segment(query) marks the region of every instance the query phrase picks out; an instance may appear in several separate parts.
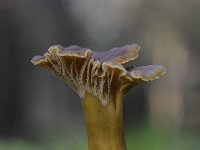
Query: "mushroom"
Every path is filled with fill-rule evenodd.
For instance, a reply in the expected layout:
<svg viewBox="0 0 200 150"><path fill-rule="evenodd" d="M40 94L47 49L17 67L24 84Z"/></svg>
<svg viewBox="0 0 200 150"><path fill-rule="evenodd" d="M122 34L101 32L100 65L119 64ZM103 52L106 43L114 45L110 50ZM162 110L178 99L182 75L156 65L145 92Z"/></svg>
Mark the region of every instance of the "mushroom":
<svg viewBox="0 0 200 150"><path fill-rule="evenodd" d="M59 45L51 46L43 56L36 56L30 61L34 64L48 69L57 77L62 80L67 84L80 96L82 104L88 135L88 145L89 150L125 150L126 148L124 133L123 116L123 98L130 88L147 81L152 81L162 76L166 73L166 68L159 65L150 65L139 67L130 65L131 62L138 57L140 46L136 44L132 44L114 48L106 52L92 52L89 48L84 48L74 45L65 48Z"/></svg>

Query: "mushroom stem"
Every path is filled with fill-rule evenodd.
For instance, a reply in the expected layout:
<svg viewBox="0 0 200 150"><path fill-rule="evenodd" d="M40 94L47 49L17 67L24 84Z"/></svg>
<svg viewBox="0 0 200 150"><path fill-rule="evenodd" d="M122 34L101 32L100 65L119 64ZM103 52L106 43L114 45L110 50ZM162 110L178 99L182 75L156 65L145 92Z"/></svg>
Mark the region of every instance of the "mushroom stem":
<svg viewBox="0 0 200 150"><path fill-rule="evenodd" d="M125 138L124 135L123 114L123 105L122 103L124 94L121 92L116 92L115 96L111 99L109 99L107 105L102 105L101 101L95 96L87 92L86 91L84 99L82 102L83 110L87 128L88 136L88 144L89 150L126 150Z"/></svg>

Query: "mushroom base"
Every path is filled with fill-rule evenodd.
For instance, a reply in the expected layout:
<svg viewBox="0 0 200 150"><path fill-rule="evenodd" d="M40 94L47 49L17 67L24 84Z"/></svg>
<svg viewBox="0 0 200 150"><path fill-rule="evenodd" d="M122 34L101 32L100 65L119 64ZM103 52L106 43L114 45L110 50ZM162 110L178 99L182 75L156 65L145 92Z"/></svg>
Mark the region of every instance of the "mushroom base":
<svg viewBox="0 0 200 150"><path fill-rule="evenodd" d="M95 96L87 92L85 94L84 100L82 100L82 103L84 114L86 125L87 126L89 150L126 150L123 122L123 105L122 103L123 97L122 93L116 92L116 97L115 95L113 99L110 99L106 105L102 105L101 101Z"/></svg>

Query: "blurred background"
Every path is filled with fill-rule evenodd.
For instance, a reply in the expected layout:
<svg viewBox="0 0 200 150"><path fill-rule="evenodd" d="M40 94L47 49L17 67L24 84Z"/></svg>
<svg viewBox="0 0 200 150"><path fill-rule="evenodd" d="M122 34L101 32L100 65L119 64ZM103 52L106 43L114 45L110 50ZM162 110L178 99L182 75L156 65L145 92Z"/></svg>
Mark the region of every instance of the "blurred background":
<svg viewBox="0 0 200 150"><path fill-rule="evenodd" d="M80 99L72 90L61 81L55 78L49 71L33 66L30 62L31 58L38 54L43 54L50 46L59 44L65 46L76 44L97 51L105 51L114 47L132 43L136 43L142 46L139 57L135 62L135 65L160 64L166 66L168 70L166 75L162 78L151 83L142 84L134 88L126 95L124 103L124 113L125 127L128 149L147 150L200 150L200 70L198 66L200 65L200 0L175 0L171 1L165 0L74 0L0 0L0 113L0 150L67 150L87 150L87 142L86 129L84 123Z"/></svg>

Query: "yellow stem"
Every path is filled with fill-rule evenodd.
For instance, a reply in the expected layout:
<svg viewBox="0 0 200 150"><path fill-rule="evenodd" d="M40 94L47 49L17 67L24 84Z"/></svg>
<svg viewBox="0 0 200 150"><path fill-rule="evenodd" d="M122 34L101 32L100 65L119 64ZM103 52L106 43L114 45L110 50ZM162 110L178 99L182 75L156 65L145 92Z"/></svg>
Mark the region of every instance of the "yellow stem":
<svg viewBox="0 0 200 150"><path fill-rule="evenodd" d="M123 98L123 94L122 94L118 92L113 98L114 99L110 99L106 105L102 105L101 101L95 96L87 92L86 93L84 99L82 102L85 120L87 128L88 136L88 144L89 150L126 150L125 137L124 137L123 116L123 103L122 105Z"/></svg>

